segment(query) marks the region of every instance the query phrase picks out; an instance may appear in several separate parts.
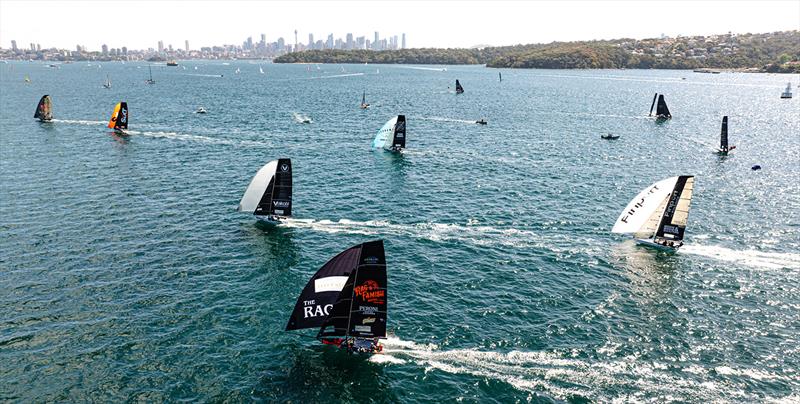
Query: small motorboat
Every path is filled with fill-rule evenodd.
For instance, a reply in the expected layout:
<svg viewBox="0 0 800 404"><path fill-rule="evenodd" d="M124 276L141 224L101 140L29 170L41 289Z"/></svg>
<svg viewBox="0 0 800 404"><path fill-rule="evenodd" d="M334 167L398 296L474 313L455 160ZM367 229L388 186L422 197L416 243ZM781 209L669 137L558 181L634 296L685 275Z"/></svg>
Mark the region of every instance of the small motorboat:
<svg viewBox="0 0 800 404"><path fill-rule="evenodd" d="M603 139L610 140L615 140L619 138L621 136L617 135L609 134L604 134L606 135L601 135L602 140Z"/></svg>
<svg viewBox="0 0 800 404"><path fill-rule="evenodd" d="M204 114L208 112L202 107L200 107L194 112L198 114Z"/></svg>
<svg viewBox="0 0 800 404"><path fill-rule="evenodd" d="M482 125L487 125L488 122L483 118L479 120L474 123Z"/></svg>

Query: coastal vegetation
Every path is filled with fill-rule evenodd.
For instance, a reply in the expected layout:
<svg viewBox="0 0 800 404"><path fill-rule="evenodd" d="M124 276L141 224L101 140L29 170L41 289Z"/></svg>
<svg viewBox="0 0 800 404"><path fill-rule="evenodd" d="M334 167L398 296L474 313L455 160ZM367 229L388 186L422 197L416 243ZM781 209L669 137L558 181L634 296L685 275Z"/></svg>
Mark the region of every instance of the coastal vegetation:
<svg viewBox="0 0 800 404"><path fill-rule="evenodd" d="M596 41L566 42L466 49L448 49L426 48L381 51L359 50L313 50L286 54L275 59L275 63L374 63L397 64L484 64L489 67L504 68L596 69L601 68L660 69L697 69L704 68L727 69L747 69L755 71L784 72L800 72L800 30L758 34L732 34L636 40L624 39Z"/></svg>

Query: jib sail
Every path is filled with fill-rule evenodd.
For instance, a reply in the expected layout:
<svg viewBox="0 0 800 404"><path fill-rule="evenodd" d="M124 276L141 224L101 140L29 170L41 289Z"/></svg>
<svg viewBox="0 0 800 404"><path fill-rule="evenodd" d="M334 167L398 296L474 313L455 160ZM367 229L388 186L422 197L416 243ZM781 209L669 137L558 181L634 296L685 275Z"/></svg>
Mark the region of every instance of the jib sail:
<svg viewBox="0 0 800 404"><path fill-rule="evenodd" d="M121 102L116 105L114 111L108 124L108 128L117 129L128 129L128 117L129 119L127 104L126 102Z"/></svg>
<svg viewBox="0 0 800 404"><path fill-rule="evenodd" d="M43 95L38 104L35 112L34 117L42 121L48 121L52 120L52 110L51 99L49 95Z"/></svg>
<svg viewBox="0 0 800 404"><path fill-rule="evenodd" d="M385 254L382 240L364 243L360 247L360 252L355 270L349 274L347 280L324 321L317 336L318 339L347 337L374 338L386 336L387 313L387 280Z"/></svg>
<svg viewBox="0 0 800 404"><path fill-rule="evenodd" d="M364 244L359 244L340 253L331 259L318 270L305 286L298 299L286 327L286 331L300 329L321 327L332 308L350 275L356 271Z"/></svg>
<svg viewBox="0 0 800 404"><path fill-rule="evenodd" d="M455 86L457 95L458 94L460 94L464 92L464 90L460 83L458 79L457 78Z"/></svg>
<svg viewBox="0 0 800 404"><path fill-rule="evenodd" d="M650 238L654 236L670 238L676 240L682 239L692 195L693 185L693 176L676 176L659 181L642 190L624 209L612 229L613 233L630 233L639 238ZM672 236L664 236L668 233Z"/></svg>
<svg viewBox="0 0 800 404"><path fill-rule="evenodd" d="M726 151L727 151L729 146L728 143L728 117L724 116L722 120L721 132L720 137L720 149Z"/></svg>
<svg viewBox="0 0 800 404"><path fill-rule="evenodd" d="M276 215L281 216L291 216L292 202L292 171L290 159L284 158L270 161L260 169L252 179L239 204L238 211L251 212L258 216Z"/></svg>

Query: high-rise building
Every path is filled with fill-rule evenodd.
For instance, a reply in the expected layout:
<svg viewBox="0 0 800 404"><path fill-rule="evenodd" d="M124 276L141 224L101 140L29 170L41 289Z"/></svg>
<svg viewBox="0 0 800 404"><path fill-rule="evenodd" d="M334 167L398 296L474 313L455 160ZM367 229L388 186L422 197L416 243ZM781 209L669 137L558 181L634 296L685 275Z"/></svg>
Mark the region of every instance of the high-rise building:
<svg viewBox="0 0 800 404"><path fill-rule="evenodd" d="M352 49L354 48L353 35L352 33L347 33L346 35L346 39L345 48L348 49Z"/></svg>
<svg viewBox="0 0 800 404"><path fill-rule="evenodd" d="M295 52L298 45L298 36L297 38L298 32L296 28L294 31L295 38L294 45L295 50L294 48Z"/></svg>
<svg viewBox="0 0 800 404"><path fill-rule="evenodd" d="M402 42L401 49L406 49L406 34L404 33L402 33Z"/></svg>
<svg viewBox="0 0 800 404"><path fill-rule="evenodd" d="M41 51L41 45L37 43L36 45L36 49L37 53L39 51Z"/></svg>
<svg viewBox="0 0 800 404"><path fill-rule="evenodd" d="M103 55L107 55L108 53L108 46L105 44L104 43L101 47L102 53Z"/></svg>
<svg viewBox="0 0 800 404"><path fill-rule="evenodd" d="M280 51L284 51L285 49L285 41L283 37L279 37L277 43L277 50Z"/></svg>
<svg viewBox="0 0 800 404"><path fill-rule="evenodd" d="M326 43L326 49L333 49L334 45L334 40L332 32L330 35L329 33Z"/></svg>
<svg viewBox="0 0 800 404"><path fill-rule="evenodd" d="M185 41L185 51L188 52L190 51L190 48L188 39L186 40Z"/></svg>
<svg viewBox="0 0 800 404"><path fill-rule="evenodd" d="M11 43L12 50L15 52L17 52L18 48L17 49L17 44L16 40L12 40Z"/></svg>
<svg viewBox="0 0 800 404"><path fill-rule="evenodd" d="M128 50L126 46L123 46L122 48L122 52L125 56L126 54L127 56Z"/></svg>
<svg viewBox="0 0 800 404"><path fill-rule="evenodd" d="M375 50L380 50L378 47L380 42L379 41L379 32L375 31L377 32L374 32L374 37L373 46Z"/></svg>
<svg viewBox="0 0 800 404"><path fill-rule="evenodd" d="M244 47L248 50L252 50L253 48L253 43L252 36L248 37L246 43L246 47Z"/></svg>
<svg viewBox="0 0 800 404"><path fill-rule="evenodd" d="M158 52L161 53L162 53L164 49L164 45L162 40L159 40L158 43Z"/></svg>
<svg viewBox="0 0 800 404"><path fill-rule="evenodd" d="M313 49L314 45L314 37L313 33L309 33L308 38L308 47Z"/></svg>

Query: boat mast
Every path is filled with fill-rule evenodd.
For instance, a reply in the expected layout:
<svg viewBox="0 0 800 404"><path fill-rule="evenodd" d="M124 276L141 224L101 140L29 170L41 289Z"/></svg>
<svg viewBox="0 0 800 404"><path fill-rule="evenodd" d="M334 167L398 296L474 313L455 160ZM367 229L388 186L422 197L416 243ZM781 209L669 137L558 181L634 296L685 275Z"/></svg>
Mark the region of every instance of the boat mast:
<svg viewBox="0 0 800 404"><path fill-rule="evenodd" d="M351 291L350 305L348 311L348 318L347 327L345 331L345 340L346 342L349 335L350 324L352 316L352 310L354 298L355 284L358 277L358 271L361 264L361 256L363 252L364 245L362 243L361 249L360 249L353 279L353 285Z"/></svg>

